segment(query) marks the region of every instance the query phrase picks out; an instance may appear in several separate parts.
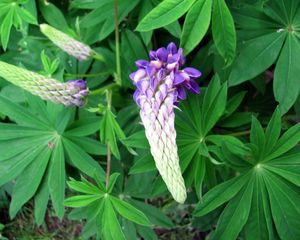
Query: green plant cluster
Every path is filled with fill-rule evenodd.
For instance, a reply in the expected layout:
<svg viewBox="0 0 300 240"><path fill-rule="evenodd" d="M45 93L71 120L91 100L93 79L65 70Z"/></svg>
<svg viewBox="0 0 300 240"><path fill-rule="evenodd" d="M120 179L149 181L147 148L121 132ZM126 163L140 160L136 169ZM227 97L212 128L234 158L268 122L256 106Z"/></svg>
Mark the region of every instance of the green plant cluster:
<svg viewBox="0 0 300 240"><path fill-rule="evenodd" d="M20 214L26 205L30 207L36 226L45 225L45 214L50 211L61 220L67 217L71 222L82 223L81 238L111 240L130 239L163 239L266 240L270 239L295 240L300 239L300 123L300 0L77 0L0 0L0 60L64 82L76 79L85 79L90 91L85 107L80 108L66 107L42 100L0 78L0 239L5 239L10 224L1 215L9 215L12 220ZM156 169L139 115L139 110L132 98L135 89L128 75L136 70L135 60L148 59L148 52L174 42L183 49L187 64L200 70L202 75L198 82L202 92L198 95L188 94L188 98L179 104L175 114L178 150L181 168L187 189L188 198L184 204L178 204L172 198ZM46 23L91 47L102 59L92 58L85 61L78 61L61 50L42 34L39 27L41 23Z"/></svg>

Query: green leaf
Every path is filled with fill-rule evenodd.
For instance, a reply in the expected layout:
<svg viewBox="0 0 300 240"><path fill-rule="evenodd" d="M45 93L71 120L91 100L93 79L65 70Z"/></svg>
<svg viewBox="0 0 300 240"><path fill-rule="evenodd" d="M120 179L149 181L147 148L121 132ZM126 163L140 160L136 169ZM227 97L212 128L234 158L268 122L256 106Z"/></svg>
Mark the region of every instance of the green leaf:
<svg viewBox="0 0 300 240"><path fill-rule="evenodd" d="M152 223L158 226L160 226L166 228L170 228L174 226L174 225L172 222L165 214L155 207L148 204L143 203L143 202L132 199L130 199L129 202L135 207L145 214L150 221Z"/></svg>
<svg viewBox="0 0 300 240"><path fill-rule="evenodd" d="M43 0L39 0L40 4L39 3L39 8L45 20L52 26L62 31L65 31L69 29L68 24L65 18L63 13L53 4L49 2L47 2L47 5Z"/></svg>
<svg viewBox="0 0 300 240"><path fill-rule="evenodd" d="M0 95L0 105L1 113L2 113L8 116L18 123L26 124L27 125L33 127L37 129L41 129L45 130L50 128L48 123L45 122L36 117L36 116L28 111L23 107Z"/></svg>
<svg viewBox="0 0 300 240"><path fill-rule="evenodd" d="M273 231L272 223L272 219L270 218L271 212L270 214L270 209L268 195L266 188L261 176L257 175L254 181L253 193L250 212L248 220L245 226L245 235L246 239L252 240L265 239L274 239L274 237L270 237L273 235L272 231L269 232L268 228L268 224L272 224L271 225Z"/></svg>
<svg viewBox="0 0 300 240"><path fill-rule="evenodd" d="M17 14L20 15L20 16L24 21L34 25L37 25L37 20L27 9L23 8L17 8L16 11L17 9Z"/></svg>
<svg viewBox="0 0 300 240"><path fill-rule="evenodd" d="M112 152L117 159L120 159L120 154L118 148L117 141L117 137L120 139L125 139L125 135L119 125L110 109L107 109L104 114L103 118L100 125L100 134L101 142L104 144L109 144Z"/></svg>
<svg viewBox="0 0 300 240"><path fill-rule="evenodd" d="M265 138L265 134L263 129L260 123L255 116L252 116L251 130L250 135L250 141L251 143L256 145L259 149L259 151L254 153L256 154L258 159L264 154Z"/></svg>
<svg viewBox="0 0 300 240"><path fill-rule="evenodd" d="M227 87L226 83L221 86L218 77L216 77L211 83L208 88L204 96L202 121L203 125L202 124L203 134L205 135L211 130L223 114L224 114L226 106L227 96ZM211 85L215 85L213 84L220 85L217 87Z"/></svg>
<svg viewBox="0 0 300 240"><path fill-rule="evenodd" d="M300 48L299 41L293 33L289 33L276 65L274 77L274 82L273 86L275 98L279 103L279 106L282 114L286 113L291 107L295 102L299 94L300 88L299 79L300 65L296 63L300 62Z"/></svg>
<svg viewBox="0 0 300 240"><path fill-rule="evenodd" d="M128 147L131 147L145 149L150 149L150 147L147 139L145 135L145 130L144 130L137 132L133 134L125 139L122 140L122 143Z"/></svg>
<svg viewBox="0 0 300 240"><path fill-rule="evenodd" d="M72 123L65 132L64 135L66 135L74 137L81 137L91 135L98 131L99 129L101 118L97 117L88 117L90 118L86 118L78 120Z"/></svg>
<svg viewBox="0 0 300 240"><path fill-rule="evenodd" d="M154 8L151 12L146 15L138 25L136 29L137 31L144 32L154 29L156 29L167 25L173 22L183 15L191 6L194 2L195 0L165 0L162 2Z"/></svg>
<svg viewBox="0 0 300 240"><path fill-rule="evenodd" d="M61 140L59 139L54 143L55 145L52 155L49 168L49 177L48 181L49 191L54 209L57 215L60 219L62 219L64 214L64 208L63 204L65 193L65 166L64 151Z"/></svg>
<svg viewBox="0 0 300 240"><path fill-rule="evenodd" d="M35 195L34 202L34 215L37 225L40 226L44 221L45 214L48 206L49 195L48 180L48 172L50 171L47 171L46 175L45 173L42 182L40 185L38 190Z"/></svg>
<svg viewBox="0 0 300 240"><path fill-rule="evenodd" d="M105 172L97 162L83 150L77 145L75 144L71 141L65 138L63 138L63 144L67 152L72 163L81 171L88 175L88 176L93 177L96 173L100 175L104 180L105 178Z"/></svg>
<svg viewBox="0 0 300 240"><path fill-rule="evenodd" d="M0 169L1 173L0 178L0 186L16 178L33 160L39 155L43 148L39 147L35 147L29 149L18 155L10 159L3 161L0 162Z"/></svg>
<svg viewBox="0 0 300 240"><path fill-rule="evenodd" d="M281 114L279 108L276 108L268 125L266 129L265 136L266 141L265 144L265 155L267 155L271 153L273 151L278 139L279 139L281 131Z"/></svg>
<svg viewBox="0 0 300 240"><path fill-rule="evenodd" d="M300 233L300 229L298 228L300 215L299 200L300 202L299 192L297 192L279 178L272 174L267 174L269 175L264 175L264 179L266 183L268 191L271 204L271 208L272 214L276 227L278 233L281 239L299 239Z"/></svg>
<svg viewBox="0 0 300 240"><path fill-rule="evenodd" d="M113 173L113 174L109 176L109 181L107 189L108 194L109 193L111 193L115 185L117 180L120 175L120 173Z"/></svg>
<svg viewBox="0 0 300 240"><path fill-rule="evenodd" d="M13 189L12 197L12 201L10 206L9 213L11 217L14 217L21 208L36 192L41 181L48 163L50 156L51 151L47 148L44 148L43 150L36 158L37 161L33 161L17 179L17 182Z"/></svg>
<svg viewBox="0 0 300 240"><path fill-rule="evenodd" d="M170 34L179 39L182 33L181 26L177 20L165 26L164 27Z"/></svg>
<svg viewBox="0 0 300 240"><path fill-rule="evenodd" d="M130 168L129 174L136 174L148 172L153 171L157 170L156 169L155 163L153 158L152 155L147 152L147 153L141 156L137 157L136 158L134 165Z"/></svg>
<svg viewBox="0 0 300 240"><path fill-rule="evenodd" d="M144 213L134 207L130 204L126 202L112 196L109 197L109 198L117 212L125 218L129 220L138 224L146 226L150 226L152 225Z"/></svg>
<svg viewBox="0 0 300 240"><path fill-rule="evenodd" d="M206 193L203 197L202 202L198 203L194 212L194 215L199 217L204 215L212 211L235 196L240 190L249 180L249 175L242 175L229 180L225 182L218 185Z"/></svg>
<svg viewBox="0 0 300 240"><path fill-rule="evenodd" d="M109 198L106 198L104 201L103 213L101 221L102 229L102 233L105 240L114 240L116 239L121 240L125 240L125 238L124 234L121 229L119 222L117 218L111 202Z"/></svg>
<svg viewBox="0 0 300 240"><path fill-rule="evenodd" d="M205 35L207 31L210 24L212 4L212 0L199 0L195 2L195 3L187 13L183 27L183 31L181 37L181 46L184 50L185 54L187 54L191 52L201 41Z"/></svg>
<svg viewBox="0 0 300 240"><path fill-rule="evenodd" d="M14 8L11 8L8 12L3 21L2 20L1 29L1 40L3 49L6 50L8 43L10 35L11 28L13 23L14 12Z"/></svg>
<svg viewBox="0 0 300 240"><path fill-rule="evenodd" d="M76 180L71 178L71 181L68 181L67 183L70 189L71 189L78 192L83 193L90 194L92 195L104 193L102 191L87 180L86 179L82 177L82 181L76 181Z"/></svg>
<svg viewBox="0 0 300 240"><path fill-rule="evenodd" d="M68 137L71 141L75 143L79 146L85 151L90 154L97 155L106 155L107 153L107 146L104 146L106 145L100 143L99 140L96 140L89 137Z"/></svg>
<svg viewBox="0 0 300 240"><path fill-rule="evenodd" d="M84 195L74 196L69 198L64 201L64 205L68 207L76 208L88 206L90 204L102 198L103 198L104 194L98 194L96 195Z"/></svg>
<svg viewBox="0 0 300 240"><path fill-rule="evenodd" d="M274 32L254 39L248 42L243 46L239 55L236 60L233 64L232 70L229 77L229 85L233 86L253 78L271 66L276 60L281 48L285 38L285 33L281 32ZM259 62L261 64L255 64Z"/></svg>
<svg viewBox="0 0 300 240"><path fill-rule="evenodd" d="M279 156L293 148L300 140L300 124L296 124L283 134L276 144L273 151L269 155L265 157L264 161L267 161L274 158Z"/></svg>
<svg viewBox="0 0 300 240"><path fill-rule="evenodd" d="M251 206L252 195L253 191L253 183L255 179L251 178L250 182L230 201L222 213L218 221L217 229L212 236L211 239L214 240L224 239L229 240L233 240L237 239L239 233L247 221L249 214Z"/></svg>
<svg viewBox="0 0 300 240"><path fill-rule="evenodd" d="M224 59L226 64L229 65L231 64L235 56L236 44L236 34L233 19L229 10L224 0L215 0L213 1L212 24L212 31L214 42L219 53Z"/></svg>

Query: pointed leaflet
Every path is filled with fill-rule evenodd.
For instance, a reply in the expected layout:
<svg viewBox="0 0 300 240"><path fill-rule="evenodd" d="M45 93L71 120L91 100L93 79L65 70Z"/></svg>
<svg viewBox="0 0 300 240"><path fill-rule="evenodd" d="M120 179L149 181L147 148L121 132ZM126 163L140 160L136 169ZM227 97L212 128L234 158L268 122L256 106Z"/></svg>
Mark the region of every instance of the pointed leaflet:
<svg viewBox="0 0 300 240"><path fill-rule="evenodd" d="M54 209L57 215L61 220L64 214L64 208L63 204L65 193L65 167L64 150L62 144L61 139L57 139L54 144L54 147L49 167L49 174L48 185L50 194Z"/></svg>
<svg viewBox="0 0 300 240"><path fill-rule="evenodd" d="M249 180L250 177L248 173L248 175L244 175L236 177L218 185L206 193L203 197L202 202L198 203L195 210L194 215L199 217L204 215L212 211L235 196L240 190Z"/></svg>
<svg viewBox="0 0 300 240"><path fill-rule="evenodd" d="M250 212L248 220L245 226L245 236L247 240L253 240L274 239L269 237L270 235L268 228L268 223L269 225L270 221L272 226L272 222L270 217L269 201L265 185L261 177L258 173L255 178L254 183L253 193Z"/></svg>
<svg viewBox="0 0 300 240"><path fill-rule="evenodd" d="M45 214L48 206L49 195L48 180L48 174L49 170L47 170L47 173L45 173L41 184L40 185L35 195L34 202L34 215L37 225L40 226L44 221Z"/></svg>
<svg viewBox="0 0 300 240"><path fill-rule="evenodd" d="M95 195L83 195L75 196L68 198L64 201L64 205L70 207L75 208L79 208L87 206L92 203L102 198L103 198L104 194L99 194Z"/></svg>
<svg viewBox="0 0 300 240"><path fill-rule="evenodd" d="M18 123L23 125L27 125L34 128L39 129L50 129L49 124L36 117L36 116L29 111L25 109L25 108L0 95L0 105L1 113L5 114Z"/></svg>
<svg viewBox="0 0 300 240"><path fill-rule="evenodd" d="M233 67L229 77L229 85L233 86L250 79L255 77L262 72L272 65L276 59L279 53L285 38L286 34L283 32L274 32L254 39L249 41L243 46L239 55L236 60L233 64Z"/></svg>
<svg viewBox="0 0 300 240"><path fill-rule="evenodd" d="M109 240L114 240L116 239L121 240L125 240L125 238L124 234L121 229L119 222L114 210L111 202L109 198L105 198L104 201L103 213L101 221L102 231L102 232L104 239Z"/></svg>
<svg viewBox="0 0 300 240"><path fill-rule="evenodd" d="M150 226L152 225L144 213L134 207L130 204L126 202L112 196L109 196L109 198L114 207L118 213L129 220L138 224L146 226Z"/></svg>
<svg viewBox="0 0 300 240"><path fill-rule="evenodd" d="M94 177L94 173L100 176L104 179L105 179L105 173L104 171L98 163L89 155L77 145L75 144L71 141L66 138L63 138L63 144L68 155L71 161L78 169L86 174L91 177Z"/></svg>
<svg viewBox="0 0 300 240"><path fill-rule="evenodd" d="M300 210L299 203L300 199L299 194L299 190L298 192L279 178L274 175L270 173L271 174L265 174L264 177L267 187L270 199L273 219L275 223L277 231L281 239L286 239L295 240L299 239L300 235L299 221L300 217Z"/></svg>
<svg viewBox="0 0 300 240"><path fill-rule="evenodd" d="M33 161L17 179L17 182L13 189L12 197L12 201L11 203L9 212L11 217L14 217L21 208L36 192L41 181L46 168L50 157L50 153L51 153L49 149L45 147L41 153L36 157L35 161Z"/></svg>
<svg viewBox="0 0 300 240"><path fill-rule="evenodd" d="M250 212L251 204L253 189L254 178L251 178L249 182L227 205L220 217L217 224L217 228L211 238L213 240L233 240L237 239L239 233L247 221Z"/></svg>
<svg viewBox="0 0 300 240"><path fill-rule="evenodd" d="M183 15L191 6L195 1L196 0L184 0L186 1L178 0L165 0L158 5L149 13L141 20L136 29L138 31L144 32L147 31L165 26L173 22Z"/></svg>
<svg viewBox="0 0 300 240"><path fill-rule="evenodd" d="M286 113L295 102L299 94L300 88L299 74L300 72L300 46L299 41L293 33L289 33L286 41L279 57L279 59L276 65L274 77L274 84L273 84L275 99L279 102L279 106L282 114Z"/></svg>
<svg viewBox="0 0 300 240"><path fill-rule="evenodd" d="M281 130L281 116L279 108L276 108L268 125L266 129L265 136L265 155L266 155L272 152L277 141L280 136Z"/></svg>
<svg viewBox="0 0 300 240"><path fill-rule="evenodd" d="M280 138L277 142L272 153L271 153L263 159L265 160L263 161L267 161L274 158L279 156L287 152L295 146L300 140L300 125L299 123L295 125L287 130Z"/></svg>
<svg viewBox="0 0 300 240"><path fill-rule="evenodd" d="M200 42L205 35L207 31L210 24L211 15L212 1L213 0L199 0L195 2L195 3L188 12L185 18L185 21L183 27L183 31L181 37L181 46L184 50L185 54L187 54L193 50Z"/></svg>
<svg viewBox="0 0 300 240"><path fill-rule="evenodd" d="M125 139L125 135L119 125L110 109L107 109L104 114L103 118L100 125L100 134L101 142L104 144L109 144L112 152L117 159L120 159L120 154L118 148L117 141L117 137L120 139Z"/></svg>
<svg viewBox="0 0 300 240"><path fill-rule="evenodd" d="M225 61L226 65L230 65L235 57L236 45L236 33L232 16L224 0L213 0L212 23L212 31L214 42L218 51Z"/></svg>

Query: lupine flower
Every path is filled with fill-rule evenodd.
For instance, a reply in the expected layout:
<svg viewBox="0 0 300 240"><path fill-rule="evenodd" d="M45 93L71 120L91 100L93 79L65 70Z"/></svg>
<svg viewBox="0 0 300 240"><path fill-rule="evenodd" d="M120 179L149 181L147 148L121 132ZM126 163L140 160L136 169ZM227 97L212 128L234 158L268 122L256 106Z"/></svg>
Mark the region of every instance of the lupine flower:
<svg viewBox="0 0 300 240"><path fill-rule="evenodd" d="M176 142L176 133L174 125L175 116L174 109L178 102L186 98L185 88L190 91L197 94L201 91L195 79L201 76L201 73L196 69L188 67L181 70L180 68L185 62L182 48L177 49L175 43L170 43L166 48L162 47L155 51L150 51L150 61L142 60L135 61L138 68L138 70L130 75L130 77L137 88L134 94L134 99L140 108L140 117L145 128L146 136L150 145L150 149L155 161L156 166L166 185L175 200L180 203L184 202L186 198L186 190L180 168Z"/></svg>
<svg viewBox="0 0 300 240"><path fill-rule="evenodd" d="M51 78L48 78L44 76L10 64L0 61L0 76L13 84L18 86L30 92L34 95L38 96L45 100L49 100L53 102L63 104L66 106L70 106L75 105L80 107L85 104L85 98L88 93L88 91L85 80L71 80L65 83L63 83Z"/></svg>
<svg viewBox="0 0 300 240"><path fill-rule="evenodd" d="M40 27L42 33L46 36L56 45L61 49L70 55L73 56L79 60L85 60L92 56L93 52L91 48L83 43L76 40L64 33L46 24L41 24Z"/></svg>

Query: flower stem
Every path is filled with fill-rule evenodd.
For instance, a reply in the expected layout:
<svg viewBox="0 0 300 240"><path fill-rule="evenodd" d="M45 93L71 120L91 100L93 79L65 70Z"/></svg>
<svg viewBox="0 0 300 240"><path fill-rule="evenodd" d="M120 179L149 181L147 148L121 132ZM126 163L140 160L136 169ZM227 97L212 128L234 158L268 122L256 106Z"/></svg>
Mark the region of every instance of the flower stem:
<svg viewBox="0 0 300 240"><path fill-rule="evenodd" d="M116 56L116 83L117 81L118 85L122 85L121 76L121 71L120 54L119 36L119 31L118 14L118 0L114 0L114 6L115 24L115 34Z"/></svg>
<svg viewBox="0 0 300 240"><path fill-rule="evenodd" d="M250 130L246 130L246 131L237 132L229 134L231 136L242 136L249 135L251 131Z"/></svg>
<svg viewBox="0 0 300 240"><path fill-rule="evenodd" d="M116 86L118 85L116 83L112 83L110 84L109 84L105 86L90 92L89 95L100 95L106 93L107 90L110 90Z"/></svg>

